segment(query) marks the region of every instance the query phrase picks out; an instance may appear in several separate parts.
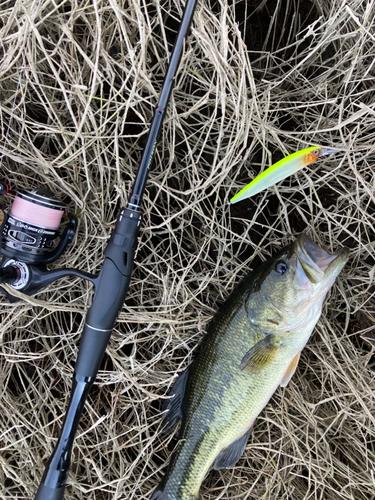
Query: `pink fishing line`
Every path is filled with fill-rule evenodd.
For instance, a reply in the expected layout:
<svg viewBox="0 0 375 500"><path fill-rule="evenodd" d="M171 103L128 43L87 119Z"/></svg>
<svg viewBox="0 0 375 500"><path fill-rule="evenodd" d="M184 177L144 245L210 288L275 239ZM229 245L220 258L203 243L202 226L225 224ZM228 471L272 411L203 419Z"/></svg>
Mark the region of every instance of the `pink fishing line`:
<svg viewBox="0 0 375 500"><path fill-rule="evenodd" d="M56 229L59 228L64 211L62 210L58 210L42 206L31 202L16 196L11 209L11 215L25 222L46 228Z"/></svg>

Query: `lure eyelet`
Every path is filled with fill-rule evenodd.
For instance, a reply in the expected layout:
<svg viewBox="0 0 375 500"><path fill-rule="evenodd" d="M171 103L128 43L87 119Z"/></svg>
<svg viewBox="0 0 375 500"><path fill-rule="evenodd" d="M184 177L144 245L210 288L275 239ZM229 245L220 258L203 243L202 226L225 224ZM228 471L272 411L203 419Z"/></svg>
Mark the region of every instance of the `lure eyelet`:
<svg viewBox="0 0 375 500"><path fill-rule="evenodd" d="M313 152L313 156L318 157L320 155L321 151L321 150L317 148L317 150L316 148Z"/></svg>

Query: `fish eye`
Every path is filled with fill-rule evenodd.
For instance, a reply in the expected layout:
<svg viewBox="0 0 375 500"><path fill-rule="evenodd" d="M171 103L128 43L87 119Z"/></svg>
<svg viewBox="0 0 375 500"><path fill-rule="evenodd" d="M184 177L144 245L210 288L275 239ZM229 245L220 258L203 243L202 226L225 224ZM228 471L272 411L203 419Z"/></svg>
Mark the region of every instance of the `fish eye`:
<svg viewBox="0 0 375 500"><path fill-rule="evenodd" d="M284 261L280 261L276 263L275 267L275 271L282 275L284 275L288 270L288 264Z"/></svg>

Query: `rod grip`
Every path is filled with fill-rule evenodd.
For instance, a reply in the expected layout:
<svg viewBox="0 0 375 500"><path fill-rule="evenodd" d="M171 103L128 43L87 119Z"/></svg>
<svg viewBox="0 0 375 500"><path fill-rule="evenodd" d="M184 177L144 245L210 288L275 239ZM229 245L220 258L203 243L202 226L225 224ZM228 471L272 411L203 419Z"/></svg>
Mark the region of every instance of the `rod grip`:
<svg viewBox="0 0 375 500"><path fill-rule="evenodd" d="M34 500L62 500L64 496L65 486L65 485L61 487L57 488L52 488L47 486L43 484L40 484L36 495Z"/></svg>
<svg viewBox="0 0 375 500"><path fill-rule="evenodd" d="M113 232L104 253L105 257L102 269L95 283L95 292L92 304L88 312L86 323L91 327L102 331L112 330L125 299L130 280L141 219L141 212L123 208L120 212Z"/></svg>
<svg viewBox="0 0 375 500"><path fill-rule="evenodd" d="M96 330L85 324L80 344L79 352L74 371L78 376L90 379L95 379L97 374L111 334L111 330L108 331Z"/></svg>
<svg viewBox="0 0 375 500"><path fill-rule="evenodd" d="M105 258L102 269L95 283L95 292L92 304L88 312L82 336L78 357L75 368L75 373L82 377L95 379L97 373L113 328L126 296L130 281L139 229L141 221L141 213L137 210L131 210L123 207L118 217L114 231L104 252Z"/></svg>

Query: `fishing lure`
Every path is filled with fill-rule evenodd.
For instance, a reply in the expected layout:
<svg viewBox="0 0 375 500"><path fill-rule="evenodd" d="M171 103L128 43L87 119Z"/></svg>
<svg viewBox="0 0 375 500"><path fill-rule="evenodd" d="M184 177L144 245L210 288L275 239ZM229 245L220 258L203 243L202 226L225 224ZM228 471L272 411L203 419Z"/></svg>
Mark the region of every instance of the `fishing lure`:
<svg viewBox="0 0 375 500"><path fill-rule="evenodd" d="M254 179L234 196L231 198L230 203L236 203L254 195L286 178L312 163L317 159L322 156L328 155L339 152L338 150L330 149L317 146L313 146L294 153L282 159L265 170Z"/></svg>

